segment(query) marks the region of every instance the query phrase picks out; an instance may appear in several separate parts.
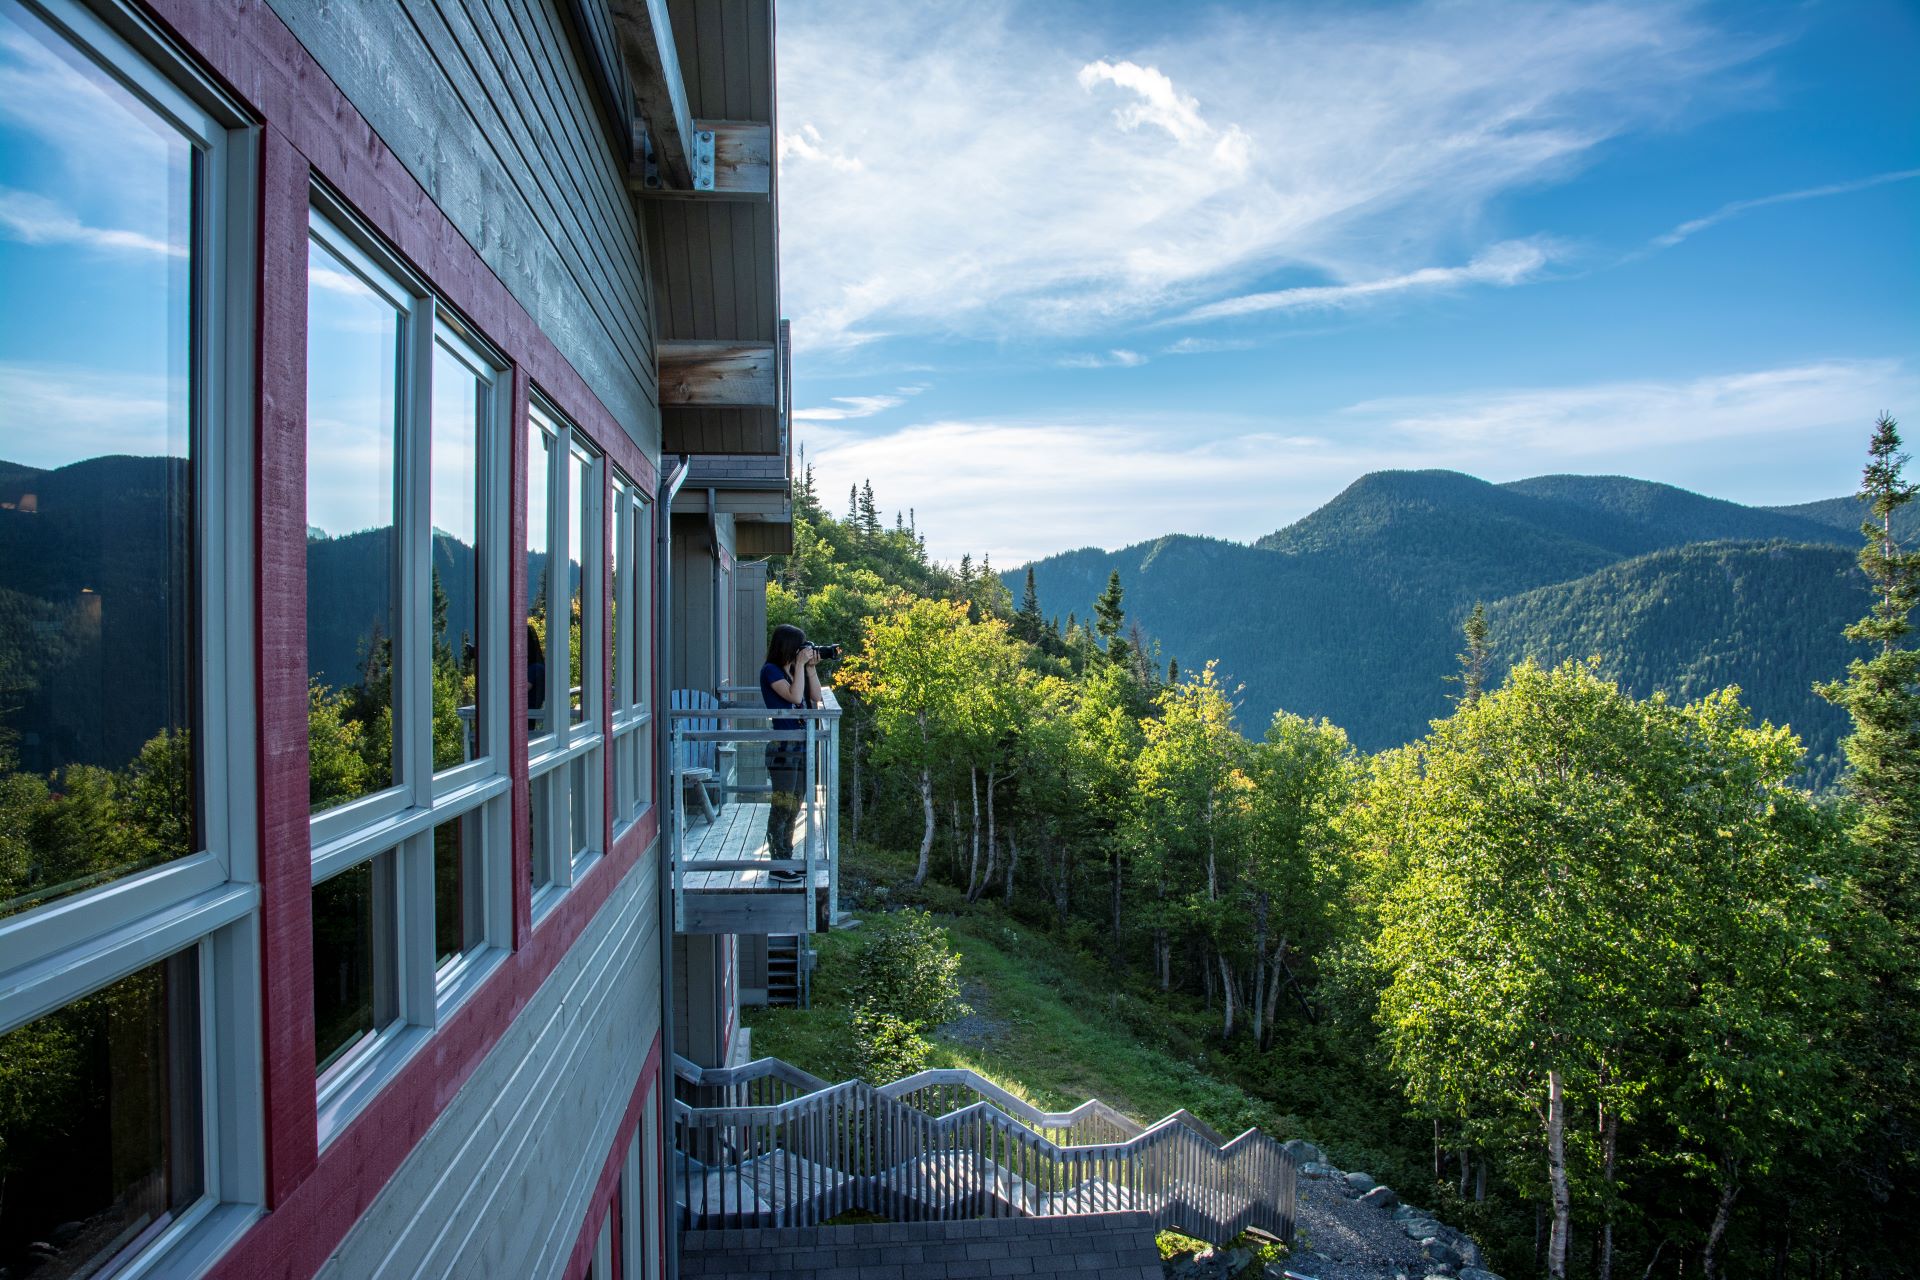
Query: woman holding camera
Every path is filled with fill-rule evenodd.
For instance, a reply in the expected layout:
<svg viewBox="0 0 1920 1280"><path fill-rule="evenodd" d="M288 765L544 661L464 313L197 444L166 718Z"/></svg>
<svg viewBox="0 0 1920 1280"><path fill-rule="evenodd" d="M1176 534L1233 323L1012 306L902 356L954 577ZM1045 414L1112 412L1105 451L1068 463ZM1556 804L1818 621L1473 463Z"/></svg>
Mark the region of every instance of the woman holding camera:
<svg viewBox="0 0 1920 1280"><path fill-rule="evenodd" d="M823 702L817 667L821 657L820 651L808 643L801 628L784 623L774 629L759 680L764 704L770 711L820 706ZM772 793L767 832L769 857L775 861L793 859L794 830L799 816L802 790L806 782L804 744L787 741L770 741L766 761ZM801 730L805 723L799 718L775 717L770 726L775 730ZM777 869L771 873L776 880L791 881L805 879L803 870Z"/></svg>

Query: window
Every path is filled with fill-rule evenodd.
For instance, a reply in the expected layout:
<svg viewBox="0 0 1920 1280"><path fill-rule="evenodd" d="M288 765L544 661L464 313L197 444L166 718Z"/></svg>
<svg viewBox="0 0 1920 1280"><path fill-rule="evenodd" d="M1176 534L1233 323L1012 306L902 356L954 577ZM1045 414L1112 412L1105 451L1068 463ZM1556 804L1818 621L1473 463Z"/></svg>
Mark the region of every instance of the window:
<svg viewBox="0 0 1920 1280"><path fill-rule="evenodd" d="M615 828L634 821L651 801L654 762L651 723L653 619L651 581L653 534L650 507L643 493L629 478L615 470L612 489L614 508L612 725L615 760Z"/></svg>
<svg viewBox="0 0 1920 1280"><path fill-rule="evenodd" d="M0 1274L92 1275L135 1260L190 1269L236 1237L264 1197L259 1105L258 938L252 759L250 304L254 148L245 116L134 11L103 2L111 22L72 0L0 1L0 183L17 233L0 239L0 362L9 383L0 410L7 463L0 467L0 1073L8 1076L0 1130Z"/></svg>
<svg viewBox="0 0 1920 1280"><path fill-rule="evenodd" d="M601 754L607 666L601 609L605 576L605 464L587 440L542 400L535 399L528 427L527 577L529 592L527 616L530 804L528 813L534 916L539 917L592 861L603 853L604 758Z"/></svg>
<svg viewBox="0 0 1920 1280"><path fill-rule="evenodd" d="M336 1131L510 945L510 778L499 706L505 691L506 400L503 362L326 193L316 192L309 257L307 540L316 1059L323 1142Z"/></svg>

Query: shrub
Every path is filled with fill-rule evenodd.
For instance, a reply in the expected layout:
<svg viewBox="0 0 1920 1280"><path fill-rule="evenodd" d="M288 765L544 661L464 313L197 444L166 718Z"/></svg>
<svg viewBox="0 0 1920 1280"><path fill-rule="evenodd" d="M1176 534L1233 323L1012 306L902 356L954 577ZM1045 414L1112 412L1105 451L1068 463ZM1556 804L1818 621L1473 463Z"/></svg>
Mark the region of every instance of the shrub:
<svg viewBox="0 0 1920 1280"><path fill-rule="evenodd" d="M924 910L904 910L874 922L872 936L857 958L855 979L856 1001L860 1008L874 1014L884 1014L910 1026L915 1033L971 1012L960 1000L959 974L960 958L947 935Z"/></svg>
<svg viewBox="0 0 1920 1280"><path fill-rule="evenodd" d="M853 1021L856 1060L858 1075L872 1085L884 1084L922 1070L927 1066L931 1045L919 1034L916 1026L882 1010L863 1005L854 1012Z"/></svg>

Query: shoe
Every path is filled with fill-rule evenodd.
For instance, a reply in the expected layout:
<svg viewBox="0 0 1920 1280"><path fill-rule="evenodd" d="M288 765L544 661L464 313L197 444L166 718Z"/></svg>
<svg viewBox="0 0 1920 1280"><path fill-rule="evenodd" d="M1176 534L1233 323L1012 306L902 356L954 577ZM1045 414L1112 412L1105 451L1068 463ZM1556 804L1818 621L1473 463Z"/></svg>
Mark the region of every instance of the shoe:
<svg viewBox="0 0 1920 1280"><path fill-rule="evenodd" d="M775 869L770 872L773 879L784 881L799 881L805 879L805 872L800 869Z"/></svg>

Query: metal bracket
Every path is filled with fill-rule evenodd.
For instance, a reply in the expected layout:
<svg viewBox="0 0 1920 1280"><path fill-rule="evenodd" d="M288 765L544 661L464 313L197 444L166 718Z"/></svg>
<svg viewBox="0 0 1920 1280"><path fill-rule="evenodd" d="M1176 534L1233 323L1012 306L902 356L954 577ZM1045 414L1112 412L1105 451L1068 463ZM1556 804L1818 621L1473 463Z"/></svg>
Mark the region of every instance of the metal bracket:
<svg viewBox="0 0 1920 1280"><path fill-rule="evenodd" d="M643 155L643 183L648 190L657 190L664 185L659 170L658 161L651 130L643 127L640 132Z"/></svg>
<svg viewBox="0 0 1920 1280"><path fill-rule="evenodd" d="M715 133L711 130L696 130L693 136L693 146L690 161L692 172L693 188L698 191L713 191L715 187Z"/></svg>

